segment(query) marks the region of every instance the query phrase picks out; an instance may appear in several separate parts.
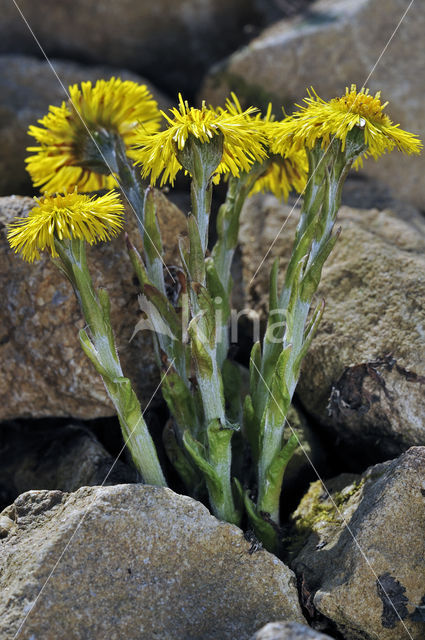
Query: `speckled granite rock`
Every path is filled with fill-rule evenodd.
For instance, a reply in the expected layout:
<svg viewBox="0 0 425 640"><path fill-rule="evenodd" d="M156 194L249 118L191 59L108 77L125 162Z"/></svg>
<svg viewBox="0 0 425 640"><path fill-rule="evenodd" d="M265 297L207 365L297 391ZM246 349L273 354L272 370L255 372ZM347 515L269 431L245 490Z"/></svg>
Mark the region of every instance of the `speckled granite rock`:
<svg viewBox="0 0 425 640"><path fill-rule="evenodd" d="M79 60L88 63L119 65L150 77L161 79L162 86L167 87L175 92L177 87L184 91L196 89L202 76L211 63L221 59L247 40L244 25L258 21L262 3L257 0L184 0L147 2L138 0L60 0L39 0L36 4L30 0L21 0L17 4L48 55ZM31 33L13 2L0 0L0 52L28 53L39 56L41 52Z"/></svg>
<svg viewBox="0 0 425 640"><path fill-rule="evenodd" d="M26 148L35 142L27 133L28 127L33 124L47 112L50 104L59 106L67 97L61 84L68 90L68 85L88 80L94 82L99 79L108 79L114 75L126 80L147 84L161 108L167 108L170 104L163 94L162 94L143 78L124 70L105 66L84 66L76 63L57 60L51 61L58 77L54 73L47 62L28 56L0 55L0 195L8 195L13 193L33 194L31 179L25 169ZM0 7L2 18L0 30L5 25L3 8ZM17 12L12 2L10 10ZM39 4L37 11L41 15Z"/></svg>
<svg viewBox="0 0 425 640"><path fill-rule="evenodd" d="M71 287L46 255L33 264L26 263L11 250L7 242L5 224L16 216L25 215L33 204L32 199L14 196L0 199L0 286L4 301L0 314L0 420L22 417L71 416L87 419L114 414L102 381L81 349L78 339L78 330L84 324ZM96 286L105 286L110 294L112 306L112 322L124 371L133 381L142 403L147 403L159 380L154 359L151 337L148 332L139 332L131 343L129 341L140 315L137 298L139 287L134 281L132 268L127 254L123 233L111 242L91 247L88 251L89 264ZM185 228L185 219L182 212L157 191L158 213L162 228L166 263L174 264L177 257L177 237ZM133 214L127 214L127 231L137 245L139 236Z"/></svg>
<svg viewBox="0 0 425 640"><path fill-rule="evenodd" d="M395 122L425 138L425 103L423 96L422 68L423 64L422 37L425 27L425 4L421 2L410 3L405 0L319 0L311 5L306 13L293 19L280 21L264 31L244 48L235 53L212 70L199 93L208 103L221 104L232 88L245 102L260 106L272 100L277 111L284 105L288 113L306 94L306 89L313 85L322 98L329 99L344 92L346 86L356 83L360 88L366 83L373 93L381 89L384 99L391 101L387 111ZM425 167L425 155L408 157L393 153L380 158L378 163L371 160L365 163L364 172L389 188L395 196L423 209L425 198L425 185L423 178Z"/></svg>
<svg viewBox="0 0 425 640"><path fill-rule="evenodd" d="M137 640L157 637L172 640L245 640L270 619L285 618L303 623L293 573L274 556L263 550L249 554L250 545L237 527L217 520L200 503L166 489L137 485L118 485L114 487L83 488L72 494L58 492L32 491L22 495L1 516L10 520L9 533L0 543L0 635L15 633L27 615L19 639L41 638L48 640L63 638L99 640ZM36 597L54 567L54 571L36 602Z"/></svg>
<svg viewBox="0 0 425 640"><path fill-rule="evenodd" d="M38 424L31 420L31 424L13 423L4 423L0 425L0 509L10 504L20 494L33 489L43 489L67 491L74 491L83 486L137 482L141 481L134 467L128 466L120 460L114 460L91 431L85 427L71 424L65 425Z"/></svg>
<svg viewBox="0 0 425 640"><path fill-rule="evenodd" d="M425 447L413 447L397 459L371 467L354 481L342 476L326 483L332 497L331 501L319 481L314 483L293 516L302 536L307 534L306 543L291 565L302 580L306 604L332 620L346 640L400 640L405 637L414 640L422 640L424 636L425 566Z"/></svg>
<svg viewBox="0 0 425 640"><path fill-rule="evenodd" d="M330 636L318 632L302 624L294 622L274 622L266 625L255 634L250 640L331 640Z"/></svg>
<svg viewBox="0 0 425 640"><path fill-rule="evenodd" d="M359 451L373 462L375 453L389 457L397 455L409 446L425 444L425 340L425 221L419 214L410 216L409 222L401 220L390 211L360 210L343 207L339 214L342 234L323 271L318 297L326 300L325 315L305 359L297 392L303 405L320 423L344 443L352 454ZM270 196L256 196L248 201L242 215L241 237L243 279L248 291L246 304L265 309L267 304L268 276L273 257L280 256L282 277L289 258L298 216L297 210L284 222L291 209ZM251 278L276 237L272 250L252 283Z"/></svg>

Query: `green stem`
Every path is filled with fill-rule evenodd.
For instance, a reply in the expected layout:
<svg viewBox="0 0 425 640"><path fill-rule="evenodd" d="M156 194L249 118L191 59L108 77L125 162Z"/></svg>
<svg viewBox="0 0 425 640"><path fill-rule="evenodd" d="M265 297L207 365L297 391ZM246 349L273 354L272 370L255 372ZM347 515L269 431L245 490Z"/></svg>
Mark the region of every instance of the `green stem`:
<svg viewBox="0 0 425 640"><path fill-rule="evenodd" d="M217 220L217 240L212 251L212 257L217 275L221 283L223 295L230 310L232 287L231 268L235 251L238 243L240 220L240 215L244 204L257 179L267 171L271 159L266 159L263 164L255 163L249 173L244 172L238 177L229 177L226 199L219 209ZM218 341L218 359L220 367L225 362L229 348L229 333L228 318L223 318L221 326L217 327Z"/></svg>
<svg viewBox="0 0 425 640"><path fill-rule="evenodd" d="M245 201L255 183L267 170L272 160L268 158L262 164L256 163L253 165L249 173L244 172L238 177L230 177L225 202L220 207L217 219L217 241L212 251L212 255L216 268L218 274L224 289L230 297L231 289L231 266L238 241L240 214Z"/></svg>
<svg viewBox="0 0 425 640"><path fill-rule="evenodd" d="M236 250L238 237L240 215L243 205L250 190L247 186L247 181L248 174L243 174L240 179L233 177L229 178L228 188L225 201L221 206L218 213L217 222L217 240L212 252L212 256L216 267L217 273L226 292L230 295L231 281L231 267L235 250Z"/></svg>
<svg viewBox="0 0 425 640"><path fill-rule="evenodd" d="M191 196L192 212L196 219L201 245L203 255L206 254L208 243L208 237L209 221L212 192L212 186L210 180L204 178L199 182L192 178L191 189Z"/></svg>
<svg viewBox="0 0 425 640"><path fill-rule="evenodd" d="M163 260L160 233L156 217L156 208L154 190L150 188L145 189L141 181L140 172L134 165L131 159L127 156L126 147L122 139L118 134L114 134L111 138L109 147L104 147L108 154L108 164L118 177L119 186L124 196L136 218L140 234L142 238L147 272L151 282L165 295L165 287L163 269L164 264Z"/></svg>
<svg viewBox="0 0 425 640"><path fill-rule="evenodd" d="M209 487L209 493L212 498L211 502L215 515L221 519L237 525L240 524L240 514L235 507L231 483L231 467L232 457L231 440L234 429L224 425L218 421L213 421L208 428L209 456L210 462L220 480L220 492L216 495Z"/></svg>
<svg viewBox="0 0 425 640"><path fill-rule="evenodd" d="M209 424L206 430L206 447L193 438L189 431L185 432L183 440L187 451L205 478L211 507L214 514L218 518L239 525L241 514L235 507L231 483L231 440L234 428L229 425L223 425L217 418Z"/></svg>
<svg viewBox="0 0 425 640"><path fill-rule="evenodd" d="M188 431L184 435L184 444L191 458L205 477L212 509L217 517L235 523L239 520L240 515L235 508L231 484L231 438L237 427L228 423L225 412L225 408L222 378L217 359L216 326L215 308L211 297L203 286L192 292L197 298L197 304L199 311L189 324L188 331L197 384L202 401L203 413L203 428L200 434L200 442L194 440Z"/></svg>
<svg viewBox="0 0 425 640"><path fill-rule="evenodd" d="M336 241L333 231L338 210L340 206L342 187L353 160L364 148L363 134L354 130L344 151L339 140L334 140L325 152L318 143L309 154L309 183L295 238L294 245L279 303L284 308L286 325L281 346L265 339L261 367L261 382L254 391L253 402L257 416L262 416L258 466L258 493L256 507L256 515L266 513L276 527L269 526L267 536L270 545L279 525L279 508L283 470L292 452L289 446L283 447L283 436L286 418L298 380L301 362L310 344L321 318L323 306L316 309L309 327L307 321L313 297L319 284L323 266Z"/></svg>
<svg viewBox="0 0 425 640"><path fill-rule="evenodd" d="M125 441L131 453L135 465L146 483L158 486L166 486L166 482L159 462L154 444L147 428L139 402L128 378L124 378L118 355L110 320L110 302L105 290L99 290L98 295L94 289L87 264L84 240L61 241L56 239L55 246L61 261L60 267L72 284L84 317L88 326L89 334L85 331L80 332L80 340L83 349L101 375L107 391L117 412Z"/></svg>
<svg viewBox="0 0 425 640"><path fill-rule="evenodd" d="M198 228L202 251L203 255L205 256L208 244L208 233L212 191L211 179L221 160L223 152L223 136L221 133L214 136L209 143L203 143L193 135L189 135L183 149L176 149L176 154L177 158L182 165L190 174L192 179L191 188L191 194L192 214L194 215Z"/></svg>
<svg viewBox="0 0 425 640"><path fill-rule="evenodd" d="M108 159L108 163L111 168L118 177L119 186L136 217L142 238L144 234L144 188L141 181L140 173L126 154L126 147L121 137L117 133L113 137L109 151Z"/></svg>

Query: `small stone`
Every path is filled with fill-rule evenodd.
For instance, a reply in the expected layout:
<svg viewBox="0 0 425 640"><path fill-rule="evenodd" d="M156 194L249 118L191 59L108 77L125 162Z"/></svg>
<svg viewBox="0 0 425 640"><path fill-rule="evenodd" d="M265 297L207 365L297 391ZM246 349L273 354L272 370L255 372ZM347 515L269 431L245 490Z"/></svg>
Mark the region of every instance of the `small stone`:
<svg viewBox="0 0 425 640"><path fill-rule="evenodd" d="M40 637L44 640L98 638L137 640L149 638L208 640L246 640L270 619L287 619L305 623L301 612L293 573L273 555L265 551L249 554L250 545L239 528L215 519L204 506L190 498L177 495L168 489L139 485L118 485L111 487L85 487L71 494L43 491L30 491L20 496L14 503L17 527L15 534L0 542L0 637L12 637L23 622L19 637L23 640Z"/></svg>

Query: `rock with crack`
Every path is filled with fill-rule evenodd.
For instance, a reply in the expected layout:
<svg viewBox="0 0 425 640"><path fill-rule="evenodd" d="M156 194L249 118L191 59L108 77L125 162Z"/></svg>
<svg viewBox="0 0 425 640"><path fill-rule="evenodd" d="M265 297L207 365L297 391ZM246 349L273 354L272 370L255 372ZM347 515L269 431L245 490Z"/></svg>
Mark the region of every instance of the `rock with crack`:
<svg viewBox="0 0 425 640"><path fill-rule="evenodd" d="M326 483L329 494L325 492L321 482L313 483L294 515L300 550L291 565L298 575L304 607L313 618L318 613L333 621L346 640L399 640L407 636L414 640L422 640L425 631L422 616L425 591L425 541L423 533L425 525L425 447L412 447L397 459L371 467L362 476L350 477L346 474Z"/></svg>
<svg viewBox="0 0 425 640"><path fill-rule="evenodd" d="M85 325L71 286L45 253L35 264L26 263L11 250L6 239L6 224L16 216L25 216L34 203L32 199L13 196L0 199L0 287L5 299L0 314L0 420L22 417L71 416L86 419L113 415L114 411L100 377L82 351L78 339L78 330ZM101 243L88 249L89 266L96 287L105 287L110 295L112 308L112 323L124 372L133 382L142 402L148 402L159 381L155 363L151 336L148 331L140 332L129 342L140 315L138 300L139 286L135 283L122 232L118 237L107 243ZM164 263L175 264L178 253L176 237L185 232L186 225L184 215L160 193L156 192L159 219L163 237ZM134 215L127 211L126 229L135 244L140 243Z"/></svg>
<svg viewBox="0 0 425 640"><path fill-rule="evenodd" d="M68 90L69 85L86 81L95 82L99 79L108 79L113 76L147 85L162 109L171 105L165 96L144 79L135 74L122 69L104 66L86 66L72 62L60 60L51 60L55 73L47 62L29 56L9 55L0 55L0 195L19 194L32 194L33 190L30 178L25 169L25 158L29 155L25 148L35 144L34 138L27 135L28 127L37 124L37 120L46 114L50 105L59 105L68 99L64 89ZM15 7L11 5L11 9L18 15Z"/></svg>
<svg viewBox="0 0 425 640"><path fill-rule="evenodd" d="M304 362L297 392L305 409L311 414L335 437L348 446L351 456L359 454L371 464L376 460L376 455L389 457L397 455L408 447L425 443L425 340L425 224L422 216L417 213L404 222L390 211L360 210L343 207L338 217L343 232L323 270L316 301L324 298L326 302L324 317ZM290 254L299 211L280 204L273 196L259 196L249 199L243 211L241 230L242 275L246 290L246 306L264 310L267 305L268 276L273 258L279 256L281 263L280 275L282 279Z"/></svg>
<svg viewBox="0 0 425 640"><path fill-rule="evenodd" d="M178 495L167 489L138 485L118 485L113 487L82 488L71 494L54 491L31 491L20 496L0 517L11 521L8 534L0 543L0 637L14 635L22 624L19 637L25 640L36 637L44 640L98 638L137 640L144 638L207 640L246 640L270 619L283 618L303 622L293 573L273 555L263 550L249 554L250 545L239 528L215 519L204 506L190 498Z"/></svg>
<svg viewBox="0 0 425 640"><path fill-rule="evenodd" d="M366 82L372 93L382 89L383 99L391 101L388 110L392 119L421 137L425 137L425 102L423 98L422 68L423 64L422 37L425 27L425 3L408 3L404 0L319 0L311 4L307 12L290 20L283 20L268 28L246 46L212 69L198 95L214 105L223 103L231 90L235 90L244 103L264 107L270 99L280 116L280 105L284 105L287 112L291 113L294 103L299 103L311 86L326 100L344 93L345 87L355 83L361 88ZM391 190L394 195L418 207L423 207L425 188L423 177L425 166L425 157L403 157L396 153L385 155L377 164L372 160L365 162L364 173Z"/></svg>
<svg viewBox="0 0 425 640"><path fill-rule="evenodd" d="M296 622L274 622L266 625L255 634L250 640L331 640L331 637L318 632L307 626Z"/></svg>

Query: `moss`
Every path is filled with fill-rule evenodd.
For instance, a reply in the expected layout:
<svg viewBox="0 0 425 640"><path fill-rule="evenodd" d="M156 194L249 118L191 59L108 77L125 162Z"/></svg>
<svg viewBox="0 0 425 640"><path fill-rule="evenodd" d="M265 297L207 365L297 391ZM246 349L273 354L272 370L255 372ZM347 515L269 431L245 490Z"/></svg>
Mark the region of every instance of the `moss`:
<svg viewBox="0 0 425 640"><path fill-rule="evenodd" d="M358 493L365 483L365 479L362 478L358 481L354 481L350 486L339 491L330 491L332 501L324 491L320 480L312 484L308 492L304 497L294 515L294 520L290 538L288 538L284 541L288 552L292 555L298 553L304 545L312 532L317 532L320 523L324 523L338 527L342 525L339 513L344 507L344 506L354 495Z"/></svg>

